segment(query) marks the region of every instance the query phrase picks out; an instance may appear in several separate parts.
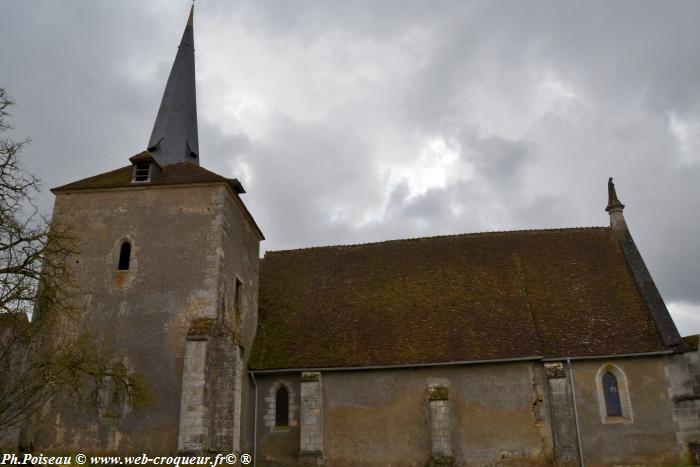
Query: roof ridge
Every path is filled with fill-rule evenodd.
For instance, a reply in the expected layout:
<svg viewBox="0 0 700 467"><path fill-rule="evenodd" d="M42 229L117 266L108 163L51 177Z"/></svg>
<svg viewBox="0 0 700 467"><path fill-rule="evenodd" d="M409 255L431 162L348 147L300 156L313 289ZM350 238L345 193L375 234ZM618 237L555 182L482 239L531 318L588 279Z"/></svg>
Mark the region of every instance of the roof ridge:
<svg viewBox="0 0 700 467"><path fill-rule="evenodd" d="M610 226L582 226L580 227L543 228L535 229L523 229L496 231L470 232L465 233L436 235L420 237L410 237L359 243L322 245L278 250L266 250L265 257L269 254L280 254L296 252L308 250L315 250L335 248L347 248L394 243L457 237L467 237L506 234L518 234L547 232L570 231L601 230L607 230Z"/></svg>

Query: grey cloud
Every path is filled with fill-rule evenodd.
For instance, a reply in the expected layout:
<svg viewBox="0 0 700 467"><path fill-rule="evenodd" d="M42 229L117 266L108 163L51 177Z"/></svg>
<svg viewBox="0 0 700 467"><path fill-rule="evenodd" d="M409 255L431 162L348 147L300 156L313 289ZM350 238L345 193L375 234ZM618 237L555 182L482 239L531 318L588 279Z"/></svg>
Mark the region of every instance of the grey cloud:
<svg viewBox="0 0 700 467"><path fill-rule="evenodd" d="M486 230L607 224L605 182L614 175L630 228L666 300L684 307L678 319L684 333L700 331L691 311L700 309L700 255L697 241L700 236L700 145L693 141L684 149L670 125L675 117L700 126L700 54L699 3L694 1L546 2L496 1L451 1L259 2L198 2L195 34L218 46L212 51L198 43L199 96L216 96L227 81L266 78L264 93L251 97L263 104L258 132L247 132L248 114L222 111L249 96L242 94L206 100L200 107L200 140L203 165L226 175L245 179L245 200L267 236L266 248L274 249ZM34 138L25 154L25 164L51 187L127 164L127 157L144 149L190 2L44 2L27 0L3 2L3 27L0 31L0 82L16 97L15 133ZM455 143L458 158L449 170L474 170L416 194L408 179L391 179L386 167L415 167L426 142L438 137ZM243 31L265 56L248 56L238 45L216 40L232 29ZM282 61L291 68L296 57L306 60L304 71L273 66ZM267 95L284 96L295 92L296 99L274 101ZM52 197L45 193L40 204L48 211Z"/></svg>
<svg viewBox="0 0 700 467"><path fill-rule="evenodd" d="M532 155L529 142L525 140L511 140L495 136L480 137L473 129L467 128L459 132L458 136L463 152L468 151L470 161L476 164L479 180L485 177L493 183L504 185L512 189L517 177L525 167Z"/></svg>

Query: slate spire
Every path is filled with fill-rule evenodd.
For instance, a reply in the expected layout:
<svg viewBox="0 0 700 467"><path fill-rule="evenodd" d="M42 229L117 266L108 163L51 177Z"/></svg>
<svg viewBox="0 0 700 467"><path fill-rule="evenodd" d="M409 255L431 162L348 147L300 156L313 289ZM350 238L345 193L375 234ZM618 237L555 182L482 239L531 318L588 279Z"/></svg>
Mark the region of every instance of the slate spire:
<svg viewBox="0 0 700 467"><path fill-rule="evenodd" d="M148 145L148 149L153 155L158 163L162 166L185 161L199 165L199 159L195 79L194 41L193 36L193 5L169 76Z"/></svg>

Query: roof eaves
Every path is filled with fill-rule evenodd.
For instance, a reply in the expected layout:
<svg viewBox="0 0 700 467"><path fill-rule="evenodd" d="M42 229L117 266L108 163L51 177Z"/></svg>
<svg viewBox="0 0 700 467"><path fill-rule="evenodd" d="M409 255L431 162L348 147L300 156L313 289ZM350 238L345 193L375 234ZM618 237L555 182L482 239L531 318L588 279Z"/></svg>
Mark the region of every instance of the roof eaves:
<svg viewBox="0 0 700 467"><path fill-rule="evenodd" d="M257 224L254 218L239 195L236 191L231 185L230 180L227 180L226 186L231 190L231 193L243 211L244 216L245 216L256 231L260 238L260 240L265 240L264 234L262 232L260 228Z"/></svg>
<svg viewBox="0 0 700 467"><path fill-rule="evenodd" d="M454 366L459 365L478 364L501 363L525 361L540 360L544 358L539 355L518 357L509 358L469 360L457 361L429 362L408 364L352 366L337 366L298 368L283 368L259 369L249 368L249 372L257 374L288 372L317 371L347 371L370 370L398 369L407 368Z"/></svg>
<svg viewBox="0 0 700 467"><path fill-rule="evenodd" d="M260 374L280 373L287 372L322 371L326 372L331 371L362 371L399 369L410 368L456 366L479 364L492 364L531 361L554 362L552 361L581 360L596 360L618 358L635 358L668 355L674 353L672 349L647 352L614 354L581 356L563 357L545 357L541 355L495 359L482 359L455 361L387 365L347 366L304 367L302 368L270 368L256 369L252 367L248 368L249 373Z"/></svg>

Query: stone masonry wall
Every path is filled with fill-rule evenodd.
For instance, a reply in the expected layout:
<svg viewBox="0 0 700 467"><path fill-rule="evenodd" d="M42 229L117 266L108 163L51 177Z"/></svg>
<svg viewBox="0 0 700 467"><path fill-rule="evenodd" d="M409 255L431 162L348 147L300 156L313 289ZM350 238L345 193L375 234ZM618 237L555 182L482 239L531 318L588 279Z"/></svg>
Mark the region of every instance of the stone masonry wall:
<svg viewBox="0 0 700 467"><path fill-rule="evenodd" d="M668 356L639 357L571 360L583 457L586 466L601 465L676 465L679 461L679 452L676 440L676 427L672 417L673 404L669 397L665 369ZM611 371L618 379L618 391L622 407L622 416L607 416L605 398L602 387L602 378L605 371Z"/></svg>
<svg viewBox="0 0 700 467"><path fill-rule="evenodd" d="M545 404L535 389L540 383L541 362L516 362L515 363L483 364L409 369L323 372L323 452L327 464L336 467L391 465L428 465L436 460L451 462L450 458L433 459L440 445L444 449L449 437L455 465L551 465L551 433L547 415L543 417L539 407ZM431 403L428 392L431 385L448 388L447 400Z"/></svg>
<svg viewBox="0 0 700 467"><path fill-rule="evenodd" d="M204 320L210 324L206 331L208 346L206 363L201 369L206 383L204 403L207 409L200 414L204 417L201 423L206 427L205 438L200 445L202 449L222 453L241 452L241 424L244 380L247 376L244 371L246 365L245 348L251 345L257 316L257 260L259 240L237 206L238 200L223 190L215 200L218 214L212 223L213 233L219 237L219 247L214 255L219 258L219 272L216 277L216 287L219 291L219 299L215 318L194 318L193 323ZM183 401L191 396L183 391ZM202 326L194 324L194 329ZM187 428L181 426L181 432ZM190 389L185 385L184 390Z"/></svg>
<svg viewBox="0 0 700 467"><path fill-rule="evenodd" d="M432 463L435 465L451 465L453 461L452 439L449 407L448 388L446 384L439 384L431 384L428 390L428 402L430 410L430 420L432 455Z"/></svg>
<svg viewBox="0 0 700 467"><path fill-rule="evenodd" d="M251 420L251 428L256 428L257 452L256 466L297 466L300 447L300 372L292 373L255 374L257 397L257 409L253 411L257 414L257 420ZM289 398L288 426L275 426L276 400L277 391L283 386L287 389Z"/></svg>
<svg viewBox="0 0 700 467"><path fill-rule="evenodd" d="M53 222L70 229L77 253L69 260L73 280L76 285L72 300L76 310L74 321L109 343L115 358L128 357L137 373L141 374L154 396L150 405L137 413L126 411L121 418L106 418L97 413L81 411L71 408L69 398L53 400L27 434L38 450L91 451L170 453L177 451L186 337L193 318L199 317L216 317L219 300L217 283L221 259L217 252L221 244L220 201L226 190L222 184L201 186L136 187L58 193L53 213ZM131 242L131 258L129 270L118 270L119 249L124 240Z"/></svg>
<svg viewBox="0 0 700 467"><path fill-rule="evenodd" d="M321 373L317 372L303 372L301 376L301 391L300 426L300 465L323 465L323 402Z"/></svg>
<svg viewBox="0 0 700 467"><path fill-rule="evenodd" d="M579 459L576 426L568 368L564 362L545 363L545 372L547 377L554 446L554 457L557 466L579 466Z"/></svg>
<svg viewBox="0 0 700 467"><path fill-rule="evenodd" d="M222 231L220 250L222 257L218 288L220 292L220 324L219 355L214 378L222 380L221 387L214 395L213 405L218 413L228 412L232 418L228 421L220 420L218 426L227 425L225 436L221 436L219 430L214 431L218 439L216 447L223 452L252 452L252 427L241 422L245 414L244 407L252 407L254 394L247 390L247 361L257 329L259 252L260 238L245 216L241 200L227 195L221 199Z"/></svg>
<svg viewBox="0 0 700 467"><path fill-rule="evenodd" d="M139 412L127 412L120 418L105 418L96 413L82 413L70 408L68 402L56 399L27 434L38 450L146 452L150 455L175 452L184 437L189 448L210 446L211 440L194 440L203 435L201 426L211 427L222 422L208 419L212 406L203 412L196 403L191 416L198 412L199 421L183 419L184 426L180 429L181 402L200 400L202 368L209 368L214 373L231 361L227 356L220 361L212 348L202 351L203 344L192 344L192 350L186 350L188 330L196 318L216 319L224 306L222 299L238 278L242 286L240 297L241 322L235 331L247 357L254 336L257 310L257 270L260 238L245 216L241 201L223 184L217 185L147 186L59 193L54 208L54 222L72 229L77 253L70 261L74 280L78 287L73 297L79 314L74 320L111 343L116 357L128 357L137 373L141 374L155 396L151 405ZM234 424L221 430L225 437L215 441L231 453L240 437L240 426ZM117 269L119 247L126 240L132 244L130 268L125 271ZM186 352L197 355L198 363L185 370ZM217 393L205 386L205 406ZM229 387L240 388L242 381L230 381ZM234 397L231 411L242 405ZM204 367L200 364L204 352L208 361Z"/></svg>
<svg viewBox="0 0 700 467"><path fill-rule="evenodd" d="M208 341L205 337L194 340L190 339L186 342L183 373L183 383L180 414L180 426L178 440L178 452L198 453L208 449L207 441L208 437L206 396L206 369Z"/></svg>
<svg viewBox="0 0 700 467"><path fill-rule="evenodd" d="M696 344L687 352L669 356L666 372L669 382L669 396L674 403L673 418L677 426L676 438L682 461L687 463L700 464L700 358Z"/></svg>
<svg viewBox="0 0 700 467"><path fill-rule="evenodd" d="M302 382L301 416L305 434L301 438L293 426L282 430L263 426L264 402L259 406L258 430L258 465L297 466L299 448L313 449L313 428L322 419L322 461L335 467L390 465L489 465L510 466L533 465L579 465L579 447L574 412L572 386L575 392L584 465L675 465L679 460L676 438L677 426L672 419L673 405L667 393L667 382L664 372L668 356L646 356L642 357L573 360L571 373L566 361L551 362L531 361L437 367L356 371L323 371L321 417L310 424L303 417L311 407L313 381ZM611 366L620 369L620 389L628 392L634 417L602 420L598 386L601 370ZM256 374L261 396L282 379L295 383L293 374ZM691 412L677 412L690 422ZM695 384L686 373L685 385Z"/></svg>
<svg viewBox="0 0 700 467"><path fill-rule="evenodd" d="M224 335L216 337L216 351L213 357L211 379L212 391L210 404L211 410L211 450L223 453L240 451L241 384L242 370L243 370L239 347L230 342L230 336Z"/></svg>

